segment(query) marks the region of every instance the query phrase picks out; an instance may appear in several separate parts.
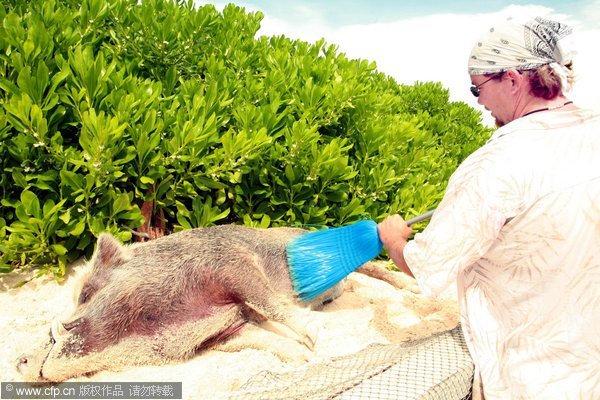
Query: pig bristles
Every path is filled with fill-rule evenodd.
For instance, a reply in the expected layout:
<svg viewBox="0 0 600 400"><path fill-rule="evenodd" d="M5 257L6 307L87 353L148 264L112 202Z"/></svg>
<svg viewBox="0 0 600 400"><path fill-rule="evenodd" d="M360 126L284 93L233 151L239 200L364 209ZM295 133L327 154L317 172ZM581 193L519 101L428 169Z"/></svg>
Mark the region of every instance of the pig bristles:
<svg viewBox="0 0 600 400"><path fill-rule="evenodd" d="M84 259L84 266L80 268L77 272L74 277L75 283L73 287L74 304L78 304L78 297L86 283L87 283L93 274L95 265L98 261L95 254L90 260ZM127 259L132 258L132 250L141 243L135 243L124 246L121 246L120 249L121 254Z"/></svg>
<svg viewBox="0 0 600 400"><path fill-rule="evenodd" d="M81 292L85 284L90 278L92 274L93 270L91 263L86 262L84 266L79 269L74 277L73 296L73 304L77 304L79 295Z"/></svg>

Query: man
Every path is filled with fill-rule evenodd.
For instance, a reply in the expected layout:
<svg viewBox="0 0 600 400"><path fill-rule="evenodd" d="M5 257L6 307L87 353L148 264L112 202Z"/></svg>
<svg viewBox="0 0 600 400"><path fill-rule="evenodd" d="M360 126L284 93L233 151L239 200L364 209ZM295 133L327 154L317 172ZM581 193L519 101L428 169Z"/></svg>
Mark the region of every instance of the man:
<svg viewBox="0 0 600 400"><path fill-rule="evenodd" d="M445 195L427 228L408 242L411 230L399 215L391 216L378 225L380 237L392 259L402 270L415 277L426 294L435 295L454 285L458 290L462 328L476 368L472 398L501 399L600 399L600 208L600 113L579 108L565 97L571 84L571 53L567 45L572 29L564 24L539 18L522 21L512 19L494 27L477 41L470 56L468 67L472 83L471 91L492 114L499 128L488 142L465 160L450 179Z"/></svg>

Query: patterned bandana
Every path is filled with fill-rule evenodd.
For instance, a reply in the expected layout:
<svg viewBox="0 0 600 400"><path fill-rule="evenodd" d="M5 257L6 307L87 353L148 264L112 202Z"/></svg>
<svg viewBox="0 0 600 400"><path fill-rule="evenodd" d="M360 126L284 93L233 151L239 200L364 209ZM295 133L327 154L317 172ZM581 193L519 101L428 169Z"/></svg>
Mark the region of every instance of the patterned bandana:
<svg viewBox="0 0 600 400"><path fill-rule="evenodd" d="M512 68L519 70L527 70L550 64L551 68L560 76L564 92L570 88L569 79L570 71L564 66L571 62L574 52L569 36L573 31L571 27L561 23L538 17L531 19L518 21L514 18L510 18L503 24L493 27L477 41L470 54L468 65L468 71L470 75L478 75L502 72Z"/></svg>

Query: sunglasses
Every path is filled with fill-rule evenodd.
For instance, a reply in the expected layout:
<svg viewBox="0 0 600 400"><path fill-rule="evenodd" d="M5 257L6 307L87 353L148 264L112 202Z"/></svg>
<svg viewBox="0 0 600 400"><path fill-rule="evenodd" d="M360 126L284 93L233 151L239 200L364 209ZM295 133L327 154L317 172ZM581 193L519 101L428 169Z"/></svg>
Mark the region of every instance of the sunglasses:
<svg viewBox="0 0 600 400"><path fill-rule="evenodd" d="M494 79L496 79L500 78L503 74L503 72L494 75L480 84L478 85L473 85L469 88L474 97L479 97L480 93L480 89L479 88L483 86L486 83Z"/></svg>

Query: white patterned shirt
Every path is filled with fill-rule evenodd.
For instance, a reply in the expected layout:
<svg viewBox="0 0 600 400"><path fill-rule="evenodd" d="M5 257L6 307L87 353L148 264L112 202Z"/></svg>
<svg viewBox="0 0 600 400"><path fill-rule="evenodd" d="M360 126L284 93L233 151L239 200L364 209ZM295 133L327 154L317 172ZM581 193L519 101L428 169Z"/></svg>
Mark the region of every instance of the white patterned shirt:
<svg viewBox="0 0 600 400"><path fill-rule="evenodd" d="M462 327L470 352L476 365L474 398L498 399L600 399L600 114L589 110L559 111L554 110L520 118L497 130L489 141L465 160L451 177L444 197L427 228L406 245L403 256L425 294L436 295L457 284Z"/></svg>

